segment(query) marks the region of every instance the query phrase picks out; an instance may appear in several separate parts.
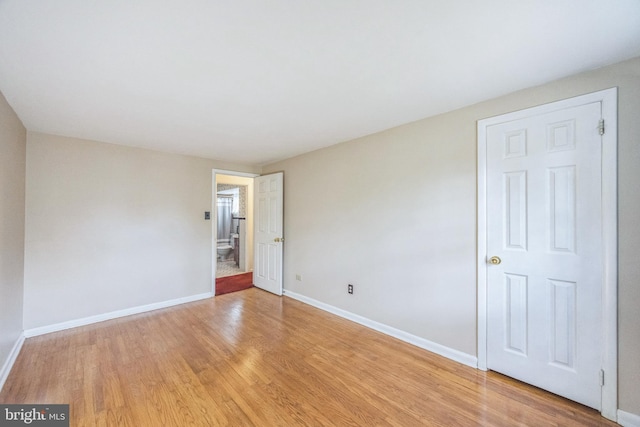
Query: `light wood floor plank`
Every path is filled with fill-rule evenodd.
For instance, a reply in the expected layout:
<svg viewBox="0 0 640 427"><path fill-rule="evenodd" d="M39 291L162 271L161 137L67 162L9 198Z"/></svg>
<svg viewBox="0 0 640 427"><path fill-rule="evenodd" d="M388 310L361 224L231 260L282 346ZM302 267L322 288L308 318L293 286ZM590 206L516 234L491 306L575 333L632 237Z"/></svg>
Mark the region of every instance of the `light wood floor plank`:
<svg viewBox="0 0 640 427"><path fill-rule="evenodd" d="M277 297L255 288L179 306L27 339L0 396L2 403L70 403L72 426L328 426L454 426L616 426L591 409L495 373L478 371L288 298Z"/></svg>

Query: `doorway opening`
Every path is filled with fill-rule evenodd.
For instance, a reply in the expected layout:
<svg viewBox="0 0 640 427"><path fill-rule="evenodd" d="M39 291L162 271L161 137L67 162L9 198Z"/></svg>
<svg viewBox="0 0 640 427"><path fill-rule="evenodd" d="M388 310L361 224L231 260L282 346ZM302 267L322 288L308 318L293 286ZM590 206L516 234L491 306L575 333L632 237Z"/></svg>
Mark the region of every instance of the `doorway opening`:
<svg viewBox="0 0 640 427"><path fill-rule="evenodd" d="M249 288L253 286L253 178L257 175L221 170L213 170L212 219L212 263L213 291L215 295L219 295Z"/></svg>

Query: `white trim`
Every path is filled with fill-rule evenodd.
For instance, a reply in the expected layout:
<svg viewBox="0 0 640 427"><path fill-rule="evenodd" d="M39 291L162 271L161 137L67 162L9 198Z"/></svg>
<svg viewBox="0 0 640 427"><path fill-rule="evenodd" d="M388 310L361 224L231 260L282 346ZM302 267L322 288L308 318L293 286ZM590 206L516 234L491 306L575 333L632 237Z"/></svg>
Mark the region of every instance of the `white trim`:
<svg viewBox="0 0 640 427"><path fill-rule="evenodd" d="M283 295L341 317L395 338L465 365L475 368L477 365L477 361L476 357L462 352L436 343L381 323L372 320L314 299L285 289Z"/></svg>
<svg viewBox="0 0 640 427"><path fill-rule="evenodd" d="M486 203L487 191L486 187L487 183L486 172L486 124L482 121L478 121L478 166L477 187L478 197L477 202L478 206L477 211L477 329L477 347L478 369L485 371L488 369L487 362L487 350L486 346L487 340L487 258L486 250L487 244L487 220Z"/></svg>
<svg viewBox="0 0 640 427"><path fill-rule="evenodd" d="M216 289L217 261L217 178L218 170L214 169L212 171L211 205L210 217L212 234L211 235L211 242L212 248L211 261L212 265L211 270L212 274L211 279L211 292L215 297Z"/></svg>
<svg viewBox="0 0 640 427"><path fill-rule="evenodd" d="M244 172L233 171L229 170L217 169L213 169L214 173L214 175L217 174L235 176L250 178L254 178L258 176L260 176L260 174Z"/></svg>
<svg viewBox="0 0 640 427"><path fill-rule="evenodd" d="M21 333L11 350L5 362L0 371L0 391L1 391L18 356L24 343L25 339L25 334Z"/></svg>
<svg viewBox="0 0 640 427"><path fill-rule="evenodd" d="M96 323L104 321L155 310L209 298L214 295L209 292L180 298L134 307L73 320L46 326L28 329L24 331L24 336L28 338L41 335Z"/></svg>
<svg viewBox="0 0 640 427"><path fill-rule="evenodd" d="M617 188L617 87L600 92L602 101L602 116L605 121L605 132L603 136L602 163L602 199L603 209L602 213L603 223L603 278L604 282L602 299L603 303L603 369L605 373L605 383L602 390L602 405L601 414L606 418L615 421L617 417L618 401L618 326L618 228L617 217L618 211Z"/></svg>
<svg viewBox="0 0 640 427"><path fill-rule="evenodd" d="M617 421L621 426L626 427L640 427L640 415L635 414L626 412L618 409L617 414Z"/></svg>
<svg viewBox="0 0 640 427"><path fill-rule="evenodd" d="M618 381L617 358L617 289L618 285L617 272L617 94L617 87L600 91L527 109L495 117L479 120L477 125L478 139L478 209L477 220L478 234L477 238L478 322L478 369L487 370L487 320L487 276L486 249L487 245L486 202L486 151L487 147L486 134L487 127L494 124L521 119L534 114L541 114L595 102L601 102L606 131L602 138L602 178L603 260L604 274L602 319L603 323L603 358L602 367L606 375L605 384L602 389L602 402L601 415L615 421L617 409L617 387Z"/></svg>
<svg viewBox="0 0 640 427"><path fill-rule="evenodd" d="M235 176L249 178L254 178L260 176L259 174L217 169L212 169L211 210L210 216L212 231L212 238L211 242L212 246L212 278L211 291L214 296L216 291L215 287L216 283L217 255L217 198L213 196L217 194L217 182L216 177L218 174L223 175ZM252 271L254 268L248 268L248 271ZM249 194L247 194L247 198L249 198ZM245 260L247 257L245 254Z"/></svg>

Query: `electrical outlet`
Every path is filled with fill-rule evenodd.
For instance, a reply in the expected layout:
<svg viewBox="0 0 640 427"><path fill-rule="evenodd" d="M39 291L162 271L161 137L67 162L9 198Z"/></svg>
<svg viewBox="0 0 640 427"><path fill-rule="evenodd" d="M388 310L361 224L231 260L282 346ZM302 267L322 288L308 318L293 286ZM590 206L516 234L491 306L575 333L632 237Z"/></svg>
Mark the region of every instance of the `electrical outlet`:
<svg viewBox="0 0 640 427"><path fill-rule="evenodd" d="M295 277L296 281L302 281L302 276L300 274L296 274Z"/></svg>
<svg viewBox="0 0 640 427"><path fill-rule="evenodd" d="M348 284L347 290L349 294L353 294L354 292L353 286L352 284Z"/></svg>

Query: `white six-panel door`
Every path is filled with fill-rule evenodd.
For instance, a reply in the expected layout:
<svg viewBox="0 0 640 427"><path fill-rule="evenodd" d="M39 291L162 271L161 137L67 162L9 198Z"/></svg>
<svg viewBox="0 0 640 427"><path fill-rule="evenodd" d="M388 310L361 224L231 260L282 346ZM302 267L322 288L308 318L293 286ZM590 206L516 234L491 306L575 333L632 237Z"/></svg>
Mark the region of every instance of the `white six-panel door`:
<svg viewBox="0 0 640 427"><path fill-rule="evenodd" d="M487 354L487 367L597 409L601 408L602 284L603 280L602 259L601 140L599 130L601 102L588 104L488 126L486 130L487 158Z"/></svg>
<svg viewBox="0 0 640 427"><path fill-rule="evenodd" d="M253 284L258 287L278 295L282 295L283 284L282 275L283 233L283 173L275 173L254 178L254 252L255 250Z"/></svg>

